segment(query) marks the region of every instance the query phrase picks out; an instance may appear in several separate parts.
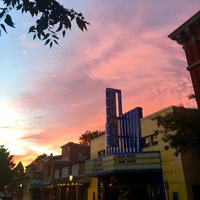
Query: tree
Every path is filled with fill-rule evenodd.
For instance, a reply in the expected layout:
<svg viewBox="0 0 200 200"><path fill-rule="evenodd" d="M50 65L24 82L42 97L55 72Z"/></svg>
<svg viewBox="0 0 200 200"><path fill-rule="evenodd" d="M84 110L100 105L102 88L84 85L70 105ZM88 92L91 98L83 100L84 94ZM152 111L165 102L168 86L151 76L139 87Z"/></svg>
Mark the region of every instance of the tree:
<svg viewBox="0 0 200 200"><path fill-rule="evenodd" d="M5 187L12 179L12 170L15 165L13 161L13 157L15 156L9 154L11 153L3 146L5 145L0 145L0 191L4 191Z"/></svg>
<svg viewBox="0 0 200 200"><path fill-rule="evenodd" d="M78 26L82 31L87 30L87 26L89 23L84 20L82 13L78 13L73 10L67 9L63 6L59 4L56 0L1 0L4 6L3 8L0 8L0 36L2 30L7 33L6 25L15 28L15 24L12 19L10 12L13 10L20 11L23 13L29 13L32 17L36 17L36 23L29 28L29 33L33 33L33 39L37 38L45 41L44 45L49 44L51 48L53 44L58 44L59 37L58 37L57 33L60 32L62 33L62 37L65 37L66 31L67 29L71 29L72 24L71 22L75 19Z"/></svg>
<svg viewBox="0 0 200 200"><path fill-rule="evenodd" d="M80 144L89 145L90 145L92 139L93 139L105 134L105 131L100 131L96 130L94 131L87 131L79 137Z"/></svg>
<svg viewBox="0 0 200 200"><path fill-rule="evenodd" d="M169 113L168 113L164 116L157 116L151 119L157 121L157 124L161 129L155 131L158 133L164 134L162 138L164 142L168 143L165 148L167 149L171 147L171 148L175 149L175 153L176 157L179 153L185 153L183 152L191 151L194 153L198 154L199 157L200 155L200 111L199 109L187 108L187 109L182 106L178 107L174 107L173 112Z"/></svg>
<svg viewBox="0 0 200 200"><path fill-rule="evenodd" d="M34 159L36 160L32 161L32 164L36 165L37 163L38 165L39 161L48 156L47 155L46 153L41 154L43 155L39 155Z"/></svg>

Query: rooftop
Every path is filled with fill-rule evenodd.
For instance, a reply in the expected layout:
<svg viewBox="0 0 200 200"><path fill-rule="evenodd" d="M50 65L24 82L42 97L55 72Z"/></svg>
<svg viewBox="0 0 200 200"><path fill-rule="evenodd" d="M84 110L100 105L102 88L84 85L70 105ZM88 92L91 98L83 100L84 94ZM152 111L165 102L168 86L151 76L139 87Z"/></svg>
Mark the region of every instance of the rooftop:
<svg viewBox="0 0 200 200"><path fill-rule="evenodd" d="M185 32L185 29L195 24L200 22L200 11L197 12L197 13L190 18L175 30L169 35L167 36L173 40L176 40L176 36L183 32L184 30Z"/></svg>

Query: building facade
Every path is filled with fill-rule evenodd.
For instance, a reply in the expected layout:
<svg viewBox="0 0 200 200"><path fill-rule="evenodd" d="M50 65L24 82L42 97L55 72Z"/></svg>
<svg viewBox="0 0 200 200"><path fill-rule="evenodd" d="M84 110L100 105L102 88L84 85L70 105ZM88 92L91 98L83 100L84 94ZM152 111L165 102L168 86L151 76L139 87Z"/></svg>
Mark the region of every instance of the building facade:
<svg viewBox="0 0 200 200"><path fill-rule="evenodd" d="M26 172L20 173L20 175L15 177L13 183L13 187L14 191L13 193L15 197L21 200L87 200L88 188L90 181L90 177L85 177L85 160L89 158L90 150L90 146L86 145L78 144L70 142L61 147L63 154L54 156L52 154L43 158L36 163L32 163L26 167ZM15 169L18 170L19 167Z"/></svg>
<svg viewBox="0 0 200 200"><path fill-rule="evenodd" d="M111 102L112 107L106 106L107 112L107 122L109 122L106 126L112 126L111 121L117 128L117 134L113 131L107 135L94 139L91 143L91 157L86 163L86 175L92 177L88 195L88 199L97 200L103 200L112 199L116 200L123 199L130 200L128 199L155 200L159 199L176 200L199 200L200 175L199 171L200 167L200 160L189 153L181 154L176 157L173 149L165 150L165 144L162 140L162 135L157 135L156 131L158 128L157 123L151 119L158 115L164 115L169 112L172 112L176 107L172 106L150 115L143 118L141 112L141 108L133 109L134 113L130 111L119 116L115 116L115 104ZM115 145L108 145L108 141L107 137L116 137L113 143ZM117 117L112 119L109 118L108 109L112 109L110 117ZM120 91L118 89L115 95ZM113 132L115 136L111 136Z"/></svg>
<svg viewBox="0 0 200 200"><path fill-rule="evenodd" d="M55 199L62 200L87 200L88 188L88 187L90 183L90 177L86 177L85 174L85 160L90 158L89 157L90 151L90 146L86 145L78 144L71 142L69 142L61 147L62 149L62 159L58 161L56 161L57 164L55 168L55 171L52 183L53 190L52 188L53 193L52 194Z"/></svg>
<svg viewBox="0 0 200 200"><path fill-rule="evenodd" d="M198 108L200 108L200 11L193 16L175 30L167 37L171 38L173 40L177 41L178 44L182 45L183 50L184 49L188 65L187 69L190 73L194 90L195 95L196 97Z"/></svg>

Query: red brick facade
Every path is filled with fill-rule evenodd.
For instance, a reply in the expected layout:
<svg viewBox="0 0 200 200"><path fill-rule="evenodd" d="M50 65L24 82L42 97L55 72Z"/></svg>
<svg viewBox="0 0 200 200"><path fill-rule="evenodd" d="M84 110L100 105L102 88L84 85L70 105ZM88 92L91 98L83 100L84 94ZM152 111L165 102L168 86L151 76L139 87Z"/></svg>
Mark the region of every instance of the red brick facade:
<svg viewBox="0 0 200 200"><path fill-rule="evenodd" d="M200 110L200 11L197 13L188 20L174 31L169 36L171 39L176 41L180 44L181 44L185 52L187 60L188 66L187 68L190 73L194 90L197 100L197 105Z"/></svg>
<svg viewBox="0 0 200 200"><path fill-rule="evenodd" d="M83 156L84 154L88 156L90 151L90 146L86 145L77 144L72 142L70 142L66 144L62 146L61 145L62 151L62 159L68 159L71 161L69 162L74 162L80 160L79 156Z"/></svg>

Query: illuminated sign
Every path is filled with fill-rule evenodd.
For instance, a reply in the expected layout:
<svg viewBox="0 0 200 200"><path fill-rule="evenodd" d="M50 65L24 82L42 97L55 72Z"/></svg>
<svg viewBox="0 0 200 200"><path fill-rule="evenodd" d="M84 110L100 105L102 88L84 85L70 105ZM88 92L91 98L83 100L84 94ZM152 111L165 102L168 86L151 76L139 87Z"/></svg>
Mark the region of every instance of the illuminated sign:
<svg viewBox="0 0 200 200"><path fill-rule="evenodd" d="M160 171L161 169L161 164L160 153L161 152L157 151L149 152L131 153L121 154L123 153L118 154L114 154L86 161L86 175L94 175L119 172L132 171Z"/></svg>

